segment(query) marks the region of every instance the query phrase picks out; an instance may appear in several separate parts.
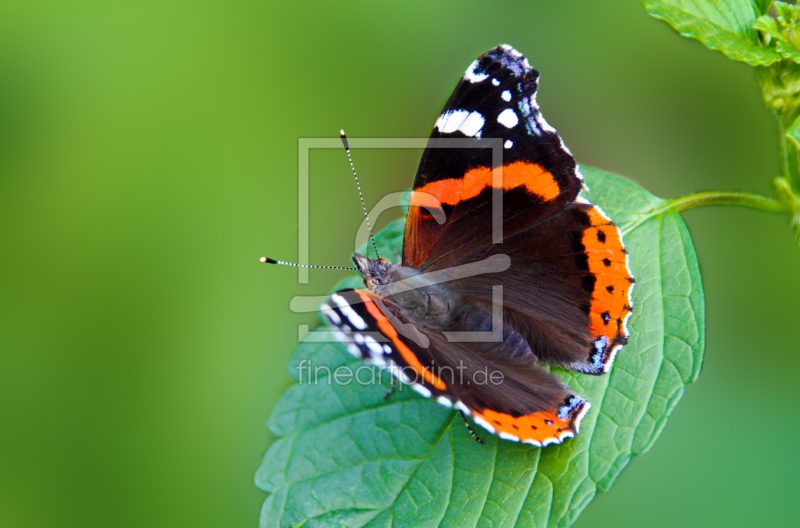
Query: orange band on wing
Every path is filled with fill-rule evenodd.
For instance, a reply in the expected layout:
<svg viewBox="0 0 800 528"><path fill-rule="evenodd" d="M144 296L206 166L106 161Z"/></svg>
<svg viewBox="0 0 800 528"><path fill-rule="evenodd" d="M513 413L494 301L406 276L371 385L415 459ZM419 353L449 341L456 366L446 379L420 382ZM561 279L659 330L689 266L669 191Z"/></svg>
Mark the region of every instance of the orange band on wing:
<svg viewBox="0 0 800 528"><path fill-rule="evenodd" d="M576 433L575 428L568 422L560 418L553 412L537 412L527 415L516 417L506 414L486 409L480 412L474 412L474 418L478 421L482 420L487 423L480 425L489 426L494 429L497 434L504 433L518 438L523 442L531 443L533 441L539 444L557 443L568 437L573 437Z"/></svg>
<svg viewBox="0 0 800 528"><path fill-rule="evenodd" d="M420 363L416 356L399 337L396 330L376 305L369 294L356 289L358 294L363 300L368 311L377 322L379 326L380 331L390 339L407 364L413 370L427 382L437 389L442 391L446 390L446 384Z"/></svg>
<svg viewBox="0 0 800 528"><path fill-rule="evenodd" d="M451 205L476 197L486 188L493 188L493 177L492 170L488 167L479 167L470 170L461 178L444 179L431 182L417 189L412 194L410 206L433 208L438 207L439 203ZM529 192L538 196L545 201L551 201L559 195L560 189L552 175L539 165L518 161L502 167L503 190L508 190L524 186Z"/></svg>
<svg viewBox="0 0 800 528"><path fill-rule="evenodd" d="M605 336L609 343L624 333L622 323L630 312L629 295L633 280L627 266L628 256L624 249L619 229L595 206L587 210L592 225L583 232L582 242L588 257L589 270L596 279L590 310L590 329L595 337Z"/></svg>

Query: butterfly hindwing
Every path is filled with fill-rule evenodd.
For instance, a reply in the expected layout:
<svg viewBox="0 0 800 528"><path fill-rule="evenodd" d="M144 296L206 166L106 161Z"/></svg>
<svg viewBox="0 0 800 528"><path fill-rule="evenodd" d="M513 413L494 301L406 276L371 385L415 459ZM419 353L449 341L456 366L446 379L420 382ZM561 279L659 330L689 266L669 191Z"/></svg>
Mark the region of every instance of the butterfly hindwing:
<svg viewBox="0 0 800 528"><path fill-rule="evenodd" d="M553 217L525 231L504 239L502 244L487 245L463 258L458 264L482 260L497 254L509 255L512 264L503 274L479 275L458 280L448 286L469 303L491 303L494 287L502 285L504 318L526 338L537 358L560 367L591 374L601 374L609 370L616 353L628 340L627 320L631 313L631 296L634 280L628 267L628 256L622 244L619 228L596 206L586 203L574 203Z"/></svg>
<svg viewBox="0 0 800 528"><path fill-rule="evenodd" d="M377 366L386 368L399 379L427 397L448 396L447 387L439 377L435 376L431 358L424 347L420 347L412 340L401 335L397 329L408 325L408 317L389 301L368 291L351 289L336 291L322 307L322 312L339 332L338 338L348 344L348 350L357 357ZM411 326L409 330L414 331L415 327Z"/></svg>
<svg viewBox="0 0 800 528"><path fill-rule="evenodd" d="M461 410L472 417L480 425L505 439L540 445L560 442L578 432L581 419L589 407L589 403L573 393L549 373L534 366L535 360L526 341L510 325L503 328L503 340L499 342L451 342L439 331L414 326L418 335L409 337L397 330L412 321L410 316L386 299L369 292L358 290L342 290L332 295L322 310L353 354L373 364L386 368L402 382L409 385L423 396L435 398L438 403ZM459 326L480 327L493 324L487 312L476 307L465 312Z"/></svg>

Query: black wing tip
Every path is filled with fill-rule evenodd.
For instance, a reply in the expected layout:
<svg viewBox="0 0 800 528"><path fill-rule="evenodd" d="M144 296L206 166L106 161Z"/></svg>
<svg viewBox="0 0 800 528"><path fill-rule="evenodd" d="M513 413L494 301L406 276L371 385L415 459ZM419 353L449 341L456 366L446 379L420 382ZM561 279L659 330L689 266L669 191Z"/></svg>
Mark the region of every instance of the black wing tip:
<svg viewBox="0 0 800 528"><path fill-rule="evenodd" d="M499 54L505 54L512 57L524 57L521 53L512 46L506 43L502 43L504 44L500 44L491 50L491 51L495 52Z"/></svg>
<svg viewBox="0 0 800 528"><path fill-rule="evenodd" d="M535 71L530 65L527 58L524 55L509 44L501 44L485 53L481 58L488 57L494 62L498 62L510 69L519 76L530 71Z"/></svg>

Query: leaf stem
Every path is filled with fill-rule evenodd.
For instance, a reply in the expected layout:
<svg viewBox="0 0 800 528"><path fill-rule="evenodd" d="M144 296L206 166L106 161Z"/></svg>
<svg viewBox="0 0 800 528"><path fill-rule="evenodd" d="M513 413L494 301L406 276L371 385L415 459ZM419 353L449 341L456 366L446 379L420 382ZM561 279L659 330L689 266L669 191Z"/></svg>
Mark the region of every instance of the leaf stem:
<svg viewBox="0 0 800 528"><path fill-rule="evenodd" d="M738 205L768 212L777 213L787 213L791 212L790 208L777 200L749 192L729 192L714 191L693 194L671 200L645 214L633 223L622 228L623 234L627 234L649 219L672 210L679 212L705 205Z"/></svg>

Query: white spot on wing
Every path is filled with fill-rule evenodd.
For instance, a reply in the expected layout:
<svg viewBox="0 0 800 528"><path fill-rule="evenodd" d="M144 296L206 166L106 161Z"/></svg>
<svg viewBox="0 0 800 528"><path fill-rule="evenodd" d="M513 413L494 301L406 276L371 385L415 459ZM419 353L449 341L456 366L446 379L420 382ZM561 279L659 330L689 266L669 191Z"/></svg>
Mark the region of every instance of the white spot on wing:
<svg viewBox="0 0 800 528"><path fill-rule="evenodd" d="M608 373L613 365L617 353L622 347L622 345L615 345L611 350L607 361L603 368L603 373Z"/></svg>
<svg viewBox="0 0 800 528"><path fill-rule="evenodd" d="M367 346L373 356L377 355L378 357L382 356L383 352L383 348L374 338L370 336L366 336L364 339Z"/></svg>
<svg viewBox="0 0 800 528"><path fill-rule="evenodd" d="M522 54L512 47L506 44L500 46L505 50L511 57L518 60L521 59L522 66L527 70L531 68L526 58L523 57Z"/></svg>
<svg viewBox="0 0 800 528"><path fill-rule="evenodd" d="M451 133L457 130L468 116L469 112L465 110L453 110L442 113L436 122L435 127L443 133Z"/></svg>
<svg viewBox="0 0 800 528"><path fill-rule="evenodd" d="M485 120L481 114L477 111L471 112L461 109L444 112L437 120L435 126L441 133L452 133L456 131L460 131L470 137L479 137Z"/></svg>
<svg viewBox="0 0 800 528"><path fill-rule="evenodd" d="M473 417L476 423L480 425L490 432L494 434L496 433L496 429L484 419L477 415Z"/></svg>
<svg viewBox="0 0 800 528"><path fill-rule="evenodd" d="M595 205L596 212L606 221L610 223L612 221L611 220L608 216L600 207Z"/></svg>
<svg viewBox="0 0 800 528"><path fill-rule="evenodd" d="M474 60L471 64L466 71L463 77L466 80L472 83L476 83L485 80L488 76L488 74L482 73L476 73L475 68L479 66L478 60Z"/></svg>
<svg viewBox="0 0 800 528"><path fill-rule="evenodd" d="M468 415L472 414L470 410L463 402L459 401L458 400L455 404L456 409L457 409L463 412Z"/></svg>
<svg viewBox="0 0 800 528"><path fill-rule="evenodd" d="M517 58L521 57L523 55L511 46L507 44L502 44L501 48L508 52L512 57Z"/></svg>
<svg viewBox="0 0 800 528"><path fill-rule="evenodd" d="M452 401L448 398L444 396L440 396L436 398L437 403L438 403L446 407L450 408L454 407Z"/></svg>
<svg viewBox="0 0 800 528"><path fill-rule="evenodd" d="M549 125L540 113L536 113L536 118L537 122L542 130L549 133L556 133L556 129ZM563 146L563 140L562 143Z"/></svg>
<svg viewBox="0 0 800 528"><path fill-rule="evenodd" d="M411 383L411 379L407 376L402 368L393 363L386 368L391 374L404 383L409 384Z"/></svg>
<svg viewBox="0 0 800 528"><path fill-rule="evenodd" d="M326 316L336 325L338 325L341 323L341 319L337 313L327 304L323 303L321 306L321 309Z"/></svg>
<svg viewBox="0 0 800 528"><path fill-rule="evenodd" d="M504 432L500 431L502 432L498 432L498 435L501 439L510 441L519 442L520 438L514 435Z"/></svg>
<svg viewBox="0 0 800 528"><path fill-rule="evenodd" d="M508 102L511 101L511 92L508 90L504 90L501 94L501 98L506 101Z"/></svg>
<svg viewBox="0 0 800 528"><path fill-rule="evenodd" d="M565 144L560 136L558 136L561 148L571 156L572 154L568 147ZM582 182L583 178L582 174L580 174L579 170L576 170L576 174L577 172Z"/></svg>
<svg viewBox="0 0 800 528"><path fill-rule="evenodd" d="M513 147L513 141L511 140L506 140L504 143L504 147L505 149L509 149Z"/></svg>
<svg viewBox="0 0 800 528"><path fill-rule="evenodd" d="M627 336L629 334L627 326L628 322L629 319L632 314L632 311L628 311L628 312L623 319L622 324L623 333ZM631 284L630 289L632 289L635 285L636 284ZM628 304L631 305L630 298Z"/></svg>
<svg viewBox="0 0 800 528"><path fill-rule="evenodd" d="M500 85L500 81L498 79L494 78L493 77L492 81L491 81L494 86L498 86Z"/></svg>
<svg viewBox="0 0 800 528"><path fill-rule="evenodd" d="M414 384L410 387L414 390L426 398L430 398L431 396L431 391L427 388L420 384Z"/></svg>
<svg viewBox="0 0 800 528"><path fill-rule="evenodd" d="M591 407L591 403L584 401L583 406L579 413L574 419L573 423L574 423L575 432L578 433L580 429L580 424L584 417Z"/></svg>
<svg viewBox="0 0 800 528"><path fill-rule="evenodd" d="M517 125L520 120L512 108L507 108L497 116L497 121L501 124L510 129Z"/></svg>
<svg viewBox="0 0 800 528"><path fill-rule="evenodd" d="M369 358L369 362L379 367L385 367L387 364L385 360L384 360L382 356L377 356L371 355Z"/></svg>
<svg viewBox="0 0 800 528"><path fill-rule="evenodd" d="M483 116L477 112L471 112L458 129L460 131L466 135L472 137L477 135L481 130L485 122Z"/></svg>
<svg viewBox="0 0 800 528"><path fill-rule="evenodd" d="M344 298L337 294L333 294L331 298L337 305L342 313L354 327L360 330L365 330L367 326L363 319L358 315L346 301Z"/></svg>

